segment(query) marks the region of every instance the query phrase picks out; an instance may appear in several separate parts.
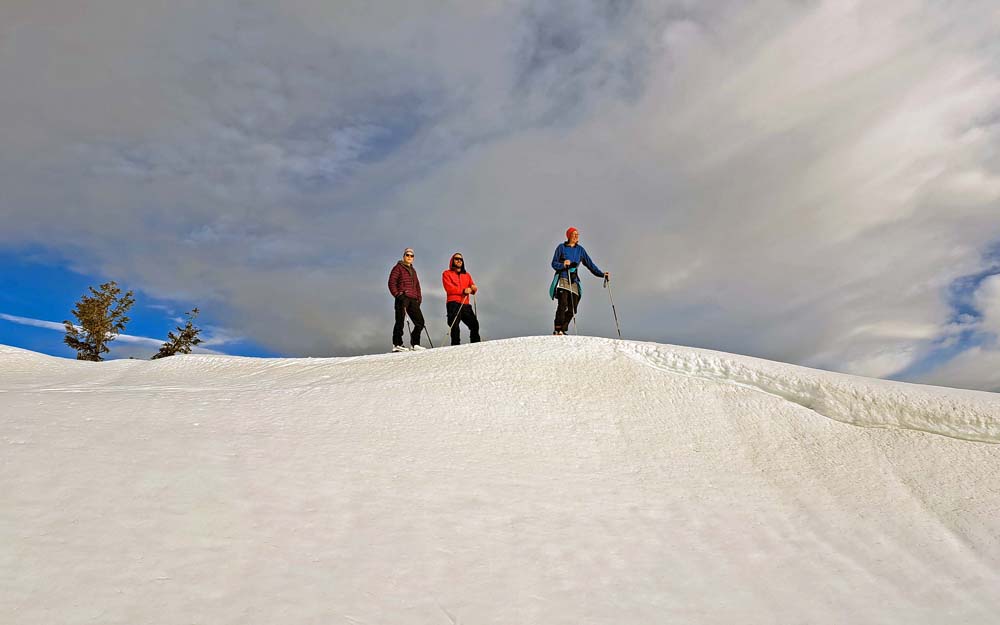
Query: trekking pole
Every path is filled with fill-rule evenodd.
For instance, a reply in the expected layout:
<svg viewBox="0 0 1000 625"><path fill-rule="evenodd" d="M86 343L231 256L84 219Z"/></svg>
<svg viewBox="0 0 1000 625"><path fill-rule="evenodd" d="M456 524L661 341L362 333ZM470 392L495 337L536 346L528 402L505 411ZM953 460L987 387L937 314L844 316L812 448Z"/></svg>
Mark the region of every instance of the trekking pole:
<svg viewBox="0 0 1000 625"><path fill-rule="evenodd" d="M412 329L410 323L409 313L404 311L405 316L406 320L407 328L408 333L412 336ZM430 336L430 332L425 323L424 330L431 348L434 348L434 346Z"/></svg>
<svg viewBox="0 0 1000 625"><path fill-rule="evenodd" d="M579 331L577 318L578 314L577 305L577 300L573 298L574 294L572 290L573 285L569 268L567 268L567 274L569 285L568 295L572 309L573 315L573 324L577 335L579 335ZM569 326L567 322L567 331Z"/></svg>
<svg viewBox="0 0 1000 625"><path fill-rule="evenodd" d="M476 294L477 293L473 292L472 297L474 315L476 316L477 322L478 324L478 314L477 305ZM482 333L480 329L480 340L482 340Z"/></svg>
<svg viewBox="0 0 1000 625"><path fill-rule="evenodd" d="M433 342L431 338L431 333L425 322L424 330L429 344L432 349L434 348Z"/></svg>
<svg viewBox="0 0 1000 625"><path fill-rule="evenodd" d="M574 292L570 291L570 296L574 314L573 318L574 330L576 335L579 335L578 320L578 298L573 298Z"/></svg>
<svg viewBox="0 0 1000 625"><path fill-rule="evenodd" d="M462 309L469 298L467 294L466 297L462 301L454 319L449 326L445 336L441 339L443 344L452 330L458 322L460 318Z"/></svg>
<svg viewBox="0 0 1000 625"><path fill-rule="evenodd" d="M615 305L613 299L612 290L610 286L610 280L608 276L605 276L604 287L608 289L610 303L612 308L618 334L620 340L622 337L619 322L616 311Z"/></svg>

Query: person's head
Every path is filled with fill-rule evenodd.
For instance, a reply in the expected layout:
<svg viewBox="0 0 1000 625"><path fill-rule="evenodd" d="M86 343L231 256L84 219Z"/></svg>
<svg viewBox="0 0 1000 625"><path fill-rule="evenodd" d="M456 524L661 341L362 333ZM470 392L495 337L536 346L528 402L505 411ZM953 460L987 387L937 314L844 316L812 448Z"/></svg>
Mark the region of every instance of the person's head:
<svg viewBox="0 0 1000 625"><path fill-rule="evenodd" d="M579 240L579 231L574 227L570 227L566 232L566 238L568 243L575 245Z"/></svg>
<svg viewBox="0 0 1000 625"><path fill-rule="evenodd" d="M455 271L462 274L465 270L464 263L464 258L462 254L457 252L450 258L450 269Z"/></svg>
<svg viewBox="0 0 1000 625"><path fill-rule="evenodd" d="M402 260L405 265L411 265L414 259L414 252L412 248L406 248L403 254Z"/></svg>

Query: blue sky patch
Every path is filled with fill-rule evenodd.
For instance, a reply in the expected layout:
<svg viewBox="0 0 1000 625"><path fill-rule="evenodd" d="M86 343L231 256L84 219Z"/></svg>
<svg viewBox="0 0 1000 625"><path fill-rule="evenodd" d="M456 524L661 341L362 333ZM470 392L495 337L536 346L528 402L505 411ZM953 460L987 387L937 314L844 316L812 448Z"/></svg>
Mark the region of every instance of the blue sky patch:
<svg viewBox="0 0 1000 625"><path fill-rule="evenodd" d="M1000 274L1000 241L991 245L984 254L985 266L981 271L955 279L947 289L947 300L952 311L949 322L955 329L954 333L938 339L928 355L890 377L899 380L913 379L929 372L956 357L967 350L994 341L995 337L979 330L977 325L984 315L975 305L975 295L985 279Z"/></svg>
<svg viewBox="0 0 1000 625"><path fill-rule="evenodd" d="M63 343L63 331L44 326L48 323L61 323L65 320L75 321L71 314L76 302L86 293L89 286L97 287L108 279L76 273L38 249L27 249L19 252L0 252L0 343L60 357L75 358L75 353ZM137 291L135 304L130 311L126 334L161 341L179 324L175 320L198 303L167 302ZM226 354L267 357L278 355L246 339L234 339L212 349ZM127 343L120 340L112 343L109 358L134 356L147 357L156 352L156 343ZM212 326L222 325L203 307L197 323L203 330L203 338L210 338ZM127 290L131 286L119 280L119 286Z"/></svg>

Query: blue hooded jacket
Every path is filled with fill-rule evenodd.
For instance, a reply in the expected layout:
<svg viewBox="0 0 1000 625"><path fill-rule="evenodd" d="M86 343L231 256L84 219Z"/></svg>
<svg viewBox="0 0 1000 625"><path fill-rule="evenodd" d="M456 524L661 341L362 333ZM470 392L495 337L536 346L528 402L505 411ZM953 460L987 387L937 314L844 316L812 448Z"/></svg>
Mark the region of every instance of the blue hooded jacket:
<svg viewBox="0 0 1000 625"><path fill-rule="evenodd" d="M579 292L582 299L582 286L579 279L577 268L581 264L588 268L595 276L603 278L605 273L598 268L581 245L571 246L564 242L555 249L551 265L555 273L549 290L550 298L555 299L556 295L556 288L559 278L567 276L567 270L564 266L564 260L570 260L569 276L572 282L579 285Z"/></svg>

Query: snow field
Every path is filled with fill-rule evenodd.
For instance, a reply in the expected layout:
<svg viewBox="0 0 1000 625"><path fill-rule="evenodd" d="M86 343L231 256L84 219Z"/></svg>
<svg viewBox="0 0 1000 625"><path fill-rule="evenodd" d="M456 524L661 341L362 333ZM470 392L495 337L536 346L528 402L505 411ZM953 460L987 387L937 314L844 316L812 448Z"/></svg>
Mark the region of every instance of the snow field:
<svg viewBox="0 0 1000 625"><path fill-rule="evenodd" d="M533 337L410 353L335 359L258 359L193 355L154 361L74 362L0 346L0 578L0 622L23 623L843 623L848 622L995 623L1000 610L1000 474L1000 407L994 394L939 389L846 376L702 350L580 337Z"/></svg>

